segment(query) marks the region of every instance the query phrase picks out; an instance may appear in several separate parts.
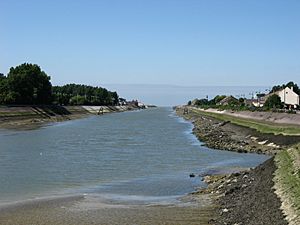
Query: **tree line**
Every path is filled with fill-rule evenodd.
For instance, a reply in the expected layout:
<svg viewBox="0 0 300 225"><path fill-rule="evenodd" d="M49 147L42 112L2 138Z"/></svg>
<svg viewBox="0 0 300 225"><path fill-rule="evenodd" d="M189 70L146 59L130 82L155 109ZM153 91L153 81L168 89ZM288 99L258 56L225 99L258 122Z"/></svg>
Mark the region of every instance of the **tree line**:
<svg viewBox="0 0 300 225"><path fill-rule="evenodd" d="M297 84L291 81L285 84L279 85L277 85L273 86L270 92L268 93L274 93L283 89L287 87L292 88L293 88L293 91L299 95L300 95L300 90Z"/></svg>
<svg viewBox="0 0 300 225"><path fill-rule="evenodd" d="M119 98L117 92L111 92L104 88L85 85L73 84L69 84L62 86L53 86L52 92L54 99L54 104L66 105L70 104L71 105L117 105L119 102Z"/></svg>
<svg viewBox="0 0 300 225"><path fill-rule="evenodd" d="M77 84L69 84L61 86L52 86L50 79L51 79L37 64L31 64L25 63L18 66L10 68L9 72L6 76L0 73L0 104L32 105L41 104L47 105L48 104L71 105L81 105L85 104L90 105L118 105L119 99L117 92L111 92L104 88Z"/></svg>

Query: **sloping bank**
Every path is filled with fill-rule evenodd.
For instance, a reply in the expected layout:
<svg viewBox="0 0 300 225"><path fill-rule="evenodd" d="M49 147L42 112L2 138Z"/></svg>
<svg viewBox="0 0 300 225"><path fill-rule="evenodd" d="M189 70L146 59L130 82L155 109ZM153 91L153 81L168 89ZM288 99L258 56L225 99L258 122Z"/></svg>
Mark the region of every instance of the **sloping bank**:
<svg viewBox="0 0 300 225"><path fill-rule="evenodd" d="M208 184L208 188L200 190L194 194L211 193L218 207L217 208L215 217L212 221L213 224L251 224L255 225L262 224L299 224L300 196L300 148L298 143L300 142L300 128L294 124L280 123L276 124L271 122L271 117L267 120L257 119L253 115L249 118L234 116L220 112L216 113L208 110L200 110L192 107L188 108L188 112L181 107L176 108L177 113L187 119L192 121L194 125L193 133L209 147L219 149L242 152L253 152L267 154L272 156L269 160L256 168L238 173L232 174L204 177ZM286 114L272 115L278 117L282 117Z"/></svg>
<svg viewBox="0 0 300 225"><path fill-rule="evenodd" d="M108 113L116 112L120 112L139 109L138 107L128 106L66 106L49 105L45 106L0 106L0 128L32 128L46 123L53 122L57 122L75 119L82 118L91 115L98 115Z"/></svg>

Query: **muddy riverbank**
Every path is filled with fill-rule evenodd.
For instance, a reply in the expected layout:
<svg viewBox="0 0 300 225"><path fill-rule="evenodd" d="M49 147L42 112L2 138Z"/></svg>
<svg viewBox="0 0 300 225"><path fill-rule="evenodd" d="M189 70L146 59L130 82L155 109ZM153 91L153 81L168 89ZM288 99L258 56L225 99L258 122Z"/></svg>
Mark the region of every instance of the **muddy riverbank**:
<svg viewBox="0 0 300 225"><path fill-rule="evenodd" d="M31 129L36 128L48 123L65 121L70 120L83 118L92 115L98 115L107 113L128 111L137 109L139 108L128 106L67 106L47 105L42 106L0 106L0 128L11 129Z"/></svg>
<svg viewBox="0 0 300 225"><path fill-rule="evenodd" d="M246 127L241 126L231 123L227 121L222 121L206 115L190 110L189 109L189 113L185 114L183 108L179 107L176 110L177 114L192 122L194 125L193 132L196 137L208 147L211 148L232 151L240 152L247 153L245 152L273 155L282 150L287 148L287 147L300 142L300 136L285 136L280 134L276 135L258 132L257 130Z"/></svg>
<svg viewBox="0 0 300 225"><path fill-rule="evenodd" d="M288 224L282 211L280 208L282 203L278 196L274 193L274 175L276 167L273 157L257 167L249 170L231 174L217 175L208 174L204 179L208 184L207 188L196 191L193 195L211 194L212 198L216 205L215 216L209 223L218 225L225 224L253 225L264 224L281 225ZM193 122L194 126L193 132L197 138L210 148L241 152L258 153L267 154L272 156L294 144L300 142L299 136L288 136L268 134L264 134L249 128L233 124L227 121L223 121L191 111L185 114L183 108L176 108L177 114L183 116L184 118Z"/></svg>
<svg viewBox="0 0 300 225"><path fill-rule="evenodd" d="M274 192L274 173L276 169L273 157L256 168L236 173L225 175L208 176L204 178L208 185L207 189L202 189L193 194L198 195L212 193L214 201L218 207L214 214L215 218L211 220L211 224L220 225L228 224L251 225L287 225L288 223L285 219L285 217L281 209L281 202L277 195Z"/></svg>
<svg viewBox="0 0 300 225"><path fill-rule="evenodd" d="M90 198L82 196L75 196L62 198L37 200L25 203L0 208L0 224L7 225L27 225L31 224L40 225L44 224L59 225L72 225L93 224L114 225L125 224L129 225L134 224L148 225L159 224L205 225L209 223L212 211L212 206L201 206L197 205L197 207L182 204L182 205L119 205L103 203L97 199ZM200 202L206 202L206 199L202 200L197 198Z"/></svg>

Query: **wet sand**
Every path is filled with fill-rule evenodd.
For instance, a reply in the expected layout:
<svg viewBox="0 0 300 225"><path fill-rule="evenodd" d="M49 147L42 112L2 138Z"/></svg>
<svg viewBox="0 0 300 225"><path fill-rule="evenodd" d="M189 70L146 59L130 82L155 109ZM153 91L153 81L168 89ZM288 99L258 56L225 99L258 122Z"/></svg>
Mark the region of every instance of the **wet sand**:
<svg viewBox="0 0 300 225"><path fill-rule="evenodd" d="M191 225L196 224L200 225L208 224L214 207L209 202L209 196L204 196L193 197L193 199L186 199L190 197L188 196L184 199L181 204L159 205L118 205L104 203L98 200L82 196L31 201L27 202L8 205L0 207L0 225L44 225L49 224L53 225L102 224L106 225L123 224L176 224ZM204 206L202 202L206 202Z"/></svg>

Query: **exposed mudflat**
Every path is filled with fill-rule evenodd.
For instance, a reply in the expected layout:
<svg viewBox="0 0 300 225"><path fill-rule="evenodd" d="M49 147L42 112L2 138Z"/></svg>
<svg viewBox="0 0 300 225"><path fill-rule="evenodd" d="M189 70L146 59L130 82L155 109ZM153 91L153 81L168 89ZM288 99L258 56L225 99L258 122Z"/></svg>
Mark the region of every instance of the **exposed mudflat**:
<svg viewBox="0 0 300 225"><path fill-rule="evenodd" d="M76 197L62 198L37 201L33 201L28 203L21 203L7 207L0 208L0 225L44 225L48 224L55 225L80 225L85 224L102 225L113 225L126 224L130 225L135 224L147 225L162 224L172 224L176 225L180 224L185 225L208 225L211 217L213 207L209 206L177 205L112 205L99 202L100 201L90 200L80 196Z"/></svg>

